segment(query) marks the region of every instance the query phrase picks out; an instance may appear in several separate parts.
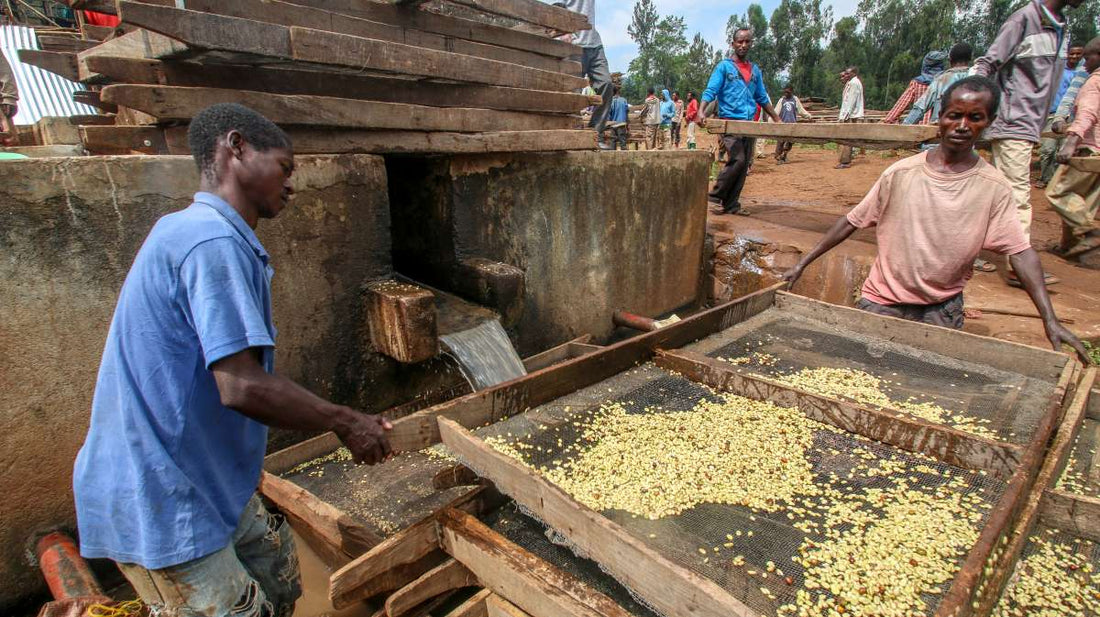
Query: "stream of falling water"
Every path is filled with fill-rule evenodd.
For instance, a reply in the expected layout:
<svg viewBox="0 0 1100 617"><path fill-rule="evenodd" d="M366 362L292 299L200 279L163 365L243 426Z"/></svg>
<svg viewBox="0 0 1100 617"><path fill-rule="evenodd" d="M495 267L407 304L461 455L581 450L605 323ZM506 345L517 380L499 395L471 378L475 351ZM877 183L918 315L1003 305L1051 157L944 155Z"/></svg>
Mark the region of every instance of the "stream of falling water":
<svg viewBox="0 0 1100 617"><path fill-rule="evenodd" d="M473 328L459 332L440 336L443 347L458 361L462 372L475 391L481 390L526 375L526 371L523 364L498 319L492 319L484 322Z"/></svg>

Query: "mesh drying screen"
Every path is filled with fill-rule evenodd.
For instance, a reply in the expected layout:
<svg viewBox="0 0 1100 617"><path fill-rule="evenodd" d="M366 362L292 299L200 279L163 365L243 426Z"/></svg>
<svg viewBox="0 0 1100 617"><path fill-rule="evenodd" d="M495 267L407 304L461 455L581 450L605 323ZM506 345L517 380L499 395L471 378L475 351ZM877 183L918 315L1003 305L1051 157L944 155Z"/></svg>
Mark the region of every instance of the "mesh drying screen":
<svg viewBox="0 0 1100 617"><path fill-rule="evenodd" d="M674 562L716 582L762 615L774 615L780 606L794 603L800 590L812 597L834 597L828 590L806 588L807 575L802 565L794 561L811 542L819 546L852 529L846 525L833 526L824 506L815 509L808 499L778 505L772 512L736 505L700 504L673 515L654 520L619 510L605 510L601 513ZM585 447L584 425L601 414L600 407L617 401L628 414L658 414L692 410L701 401L719 401L721 396L702 386L647 364L476 432L482 438L519 447L525 461L536 469L569 459ZM975 537L991 507L1003 492L1004 485L991 477L951 467L891 447L818 425L806 454L814 485L831 486L838 492L831 503L881 490L887 495L901 483L913 491L939 499L963 494L973 501L975 519L970 525ZM932 613L950 582L950 578L922 597L927 614ZM956 571L968 547L946 559L948 570ZM872 518L882 515L882 508L867 507L863 510Z"/></svg>
<svg viewBox="0 0 1100 617"><path fill-rule="evenodd" d="M1094 497L1100 496L1100 460L1097 460L1097 450L1100 445L1100 422L1086 417L1082 422L1080 430L1072 448L1065 470L1056 483L1055 488L1067 492Z"/></svg>
<svg viewBox="0 0 1100 617"><path fill-rule="evenodd" d="M1039 617L1084 616L1095 617L1100 615L1100 545L1087 539L1039 524L1032 533L993 613L993 617Z"/></svg>
<svg viewBox="0 0 1100 617"><path fill-rule="evenodd" d="M1026 445L1030 441L1055 392L1057 382L1004 371L988 366L962 361L916 348L842 330L824 323L794 315L768 312L692 345L688 349L721 359L749 358L749 362L738 366L740 370L765 376L788 375L805 369L838 368L860 370L890 383L887 396L897 403L912 397L918 402L929 402L960 415L976 419L1003 441Z"/></svg>
<svg viewBox="0 0 1100 617"><path fill-rule="evenodd" d="M437 491L432 486L433 475L455 462L440 456L434 450L401 454L383 464L371 466L354 464L347 449L341 448L332 453L304 463L284 474L285 478L348 514L377 533L388 536L418 521L471 489L466 486Z"/></svg>

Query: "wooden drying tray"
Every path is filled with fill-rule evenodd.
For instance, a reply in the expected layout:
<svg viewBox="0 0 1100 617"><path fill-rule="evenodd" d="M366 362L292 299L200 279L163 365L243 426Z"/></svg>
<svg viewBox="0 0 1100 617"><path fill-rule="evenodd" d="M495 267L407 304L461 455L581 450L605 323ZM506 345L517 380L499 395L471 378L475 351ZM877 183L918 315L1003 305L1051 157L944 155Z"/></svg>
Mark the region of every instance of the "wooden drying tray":
<svg viewBox="0 0 1100 617"><path fill-rule="evenodd" d="M290 61L320 66L342 67L352 72L366 70L536 90L567 91L582 88L588 82L580 77L494 60L389 41L338 33L326 30L283 25L208 13L150 5L123 0L118 3L125 23L152 31L183 43L192 55L200 55L204 62L254 63L258 64Z"/></svg>
<svg viewBox="0 0 1100 617"><path fill-rule="evenodd" d="M1039 466L1042 451L1053 430L1063 394L1080 367L1068 356L993 339L876 316L779 292L777 286L698 314L663 329L635 337L590 354L533 373L528 376L415 413L397 421L390 441L400 450L420 449L438 442L444 430L451 448L480 469L496 469L491 478L504 491L558 530L588 530L572 541L635 590L661 589L664 596L646 599L672 616L682 614L686 606L692 614L749 614L740 601L696 576L658 557L599 515L585 509L539 477L465 433L465 428L485 425L548 402L626 370L657 355L657 364L690 371L701 380L731 377L683 352L660 353L658 348L677 348L746 320L774 307L864 334L883 336L900 343L1010 371L1059 379L1055 394L1031 442L1025 448L984 439L888 410L874 410L791 389L781 394L774 384L733 380L709 382L742 395L797 403L812 416L850 430L865 431L896 446L973 468L989 465L992 474L1006 479L1009 484L941 605L941 613L970 602L989 556L1008 528ZM351 579L364 564L357 559L332 578L334 591L355 595Z"/></svg>
<svg viewBox="0 0 1100 617"><path fill-rule="evenodd" d="M992 615L1032 533L1039 522L1055 528L1070 532L1100 543L1100 500L1058 490L1053 487L1065 468L1084 419L1091 413L1100 416L1100 392L1090 391L1096 383L1098 369L1090 366L1084 373L1063 416L1054 441L1036 478L1034 485L1021 506L1021 511L1006 545L981 585L982 592L976 600L977 606L973 611L965 610L958 615Z"/></svg>
<svg viewBox="0 0 1100 617"><path fill-rule="evenodd" d="M938 127L930 125L901 125L874 123L838 123L834 122L790 123L759 122L711 119L706 121L706 128L710 133L818 144L831 143L877 149L889 149L915 146L938 138Z"/></svg>

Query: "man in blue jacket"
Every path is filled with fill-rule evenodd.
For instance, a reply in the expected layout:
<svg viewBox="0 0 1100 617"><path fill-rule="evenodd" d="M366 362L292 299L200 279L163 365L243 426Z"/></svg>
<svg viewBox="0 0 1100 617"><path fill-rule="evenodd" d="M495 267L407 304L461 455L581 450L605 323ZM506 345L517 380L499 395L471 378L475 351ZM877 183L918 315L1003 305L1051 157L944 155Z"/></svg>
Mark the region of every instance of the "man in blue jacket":
<svg viewBox="0 0 1100 617"><path fill-rule="evenodd" d="M758 66L746 59L753 43L753 31L742 26L734 34L731 58L723 59L714 70L702 95L704 119L714 116L716 107L718 118L722 119L750 121L754 119L758 105L775 123L780 121L764 85L761 72ZM751 138L727 134L722 136L722 144L728 154L726 165L720 173L714 187L709 196L710 202L720 205L724 214L737 214L742 209L739 200L753 155L754 142Z"/></svg>
<svg viewBox="0 0 1100 617"><path fill-rule="evenodd" d="M675 104L670 95L668 89L662 89L662 100L660 108L659 149L663 150L671 148L671 127L675 112Z"/></svg>

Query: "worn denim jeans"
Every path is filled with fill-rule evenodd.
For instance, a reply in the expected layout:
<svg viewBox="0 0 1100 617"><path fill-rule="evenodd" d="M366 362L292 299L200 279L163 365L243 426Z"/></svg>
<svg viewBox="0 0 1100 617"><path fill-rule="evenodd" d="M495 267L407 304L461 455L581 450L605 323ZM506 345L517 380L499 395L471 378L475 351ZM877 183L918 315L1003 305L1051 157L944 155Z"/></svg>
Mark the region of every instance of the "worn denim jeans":
<svg viewBox="0 0 1100 617"><path fill-rule="evenodd" d="M135 564L117 564L150 610L150 617L289 617L302 591L297 554L289 526L281 515L269 513L257 496L253 496L246 506L230 545L210 555L169 568L150 570Z"/></svg>

